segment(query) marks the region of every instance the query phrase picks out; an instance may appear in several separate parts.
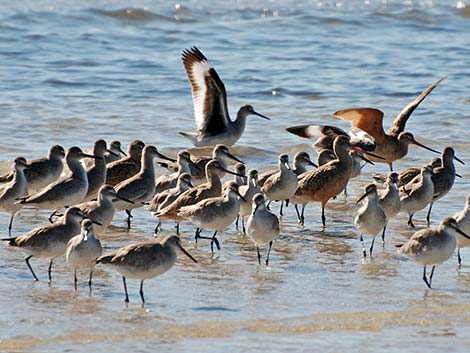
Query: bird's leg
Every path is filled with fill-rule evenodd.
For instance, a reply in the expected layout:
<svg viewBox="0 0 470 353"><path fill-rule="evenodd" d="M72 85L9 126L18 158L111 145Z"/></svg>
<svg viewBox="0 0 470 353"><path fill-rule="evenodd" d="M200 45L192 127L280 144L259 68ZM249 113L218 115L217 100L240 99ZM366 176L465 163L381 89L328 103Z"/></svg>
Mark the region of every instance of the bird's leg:
<svg viewBox="0 0 470 353"><path fill-rule="evenodd" d="M364 245L363 236L361 232L360 237L361 244L362 246L363 258L366 258L366 251Z"/></svg>
<svg viewBox="0 0 470 353"><path fill-rule="evenodd" d="M76 292L77 290L77 283L78 281L77 276L77 272L75 268L74 271L74 288Z"/></svg>
<svg viewBox="0 0 470 353"><path fill-rule="evenodd" d="M238 213L235 224L236 228L236 230L239 230L239 220L240 216Z"/></svg>
<svg viewBox="0 0 470 353"><path fill-rule="evenodd" d="M258 262L260 266L261 264L261 257L260 253L259 248L260 247L256 246L257 252Z"/></svg>
<svg viewBox="0 0 470 353"><path fill-rule="evenodd" d="M388 163L389 165L390 171L393 172L393 167L392 163Z"/></svg>
<svg viewBox="0 0 470 353"><path fill-rule="evenodd" d="M199 236L200 236L200 228L196 228L195 237L195 243L197 244Z"/></svg>
<svg viewBox="0 0 470 353"><path fill-rule="evenodd" d="M298 220L299 225L301 222L301 217L300 213L298 209L298 205L296 203L294 206Z"/></svg>
<svg viewBox="0 0 470 353"><path fill-rule="evenodd" d="M322 224L324 228L326 224L325 210L325 206L326 205L322 204L322 216L321 214Z"/></svg>
<svg viewBox="0 0 470 353"><path fill-rule="evenodd" d="M141 280L140 286L140 290L139 293L141 297L142 303L143 305L145 302L143 290L143 286L144 280Z"/></svg>
<svg viewBox="0 0 470 353"><path fill-rule="evenodd" d="M429 288L431 288L432 280L434 272L436 266L434 265L433 265L429 279Z"/></svg>
<svg viewBox="0 0 470 353"><path fill-rule="evenodd" d="M180 235L180 224L178 221L176 224L176 234L179 235Z"/></svg>
<svg viewBox="0 0 470 353"><path fill-rule="evenodd" d="M89 287L90 294L92 290L92 281L93 271L90 271L89 279L88 283Z"/></svg>
<svg viewBox="0 0 470 353"><path fill-rule="evenodd" d="M214 253L213 248L213 247L214 242L216 246L219 251L221 250L220 244L217 238L216 237L218 231L215 231L211 239L211 250L212 254Z"/></svg>
<svg viewBox="0 0 470 353"><path fill-rule="evenodd" d="M457 252L458 256L458 268L460 271L461 267L461 263L462 261L460 253L460 249L459 247Z"/></svg>
<svg viewBox="0 0 470 353"><path fill-rule="evenodd" d="M270 212L270 209L271 211L270 206L272 202L272 200L270 200L267 205L266 207Z"/></svg>
<svg viewBox="0 0 470 353"><path fill-rule="evenodd" d="M59 210L54 210L51 214L48 219L50 223L54 223L53 216L54 218L57 214Z"/></svg>
<svg viewBox="0 0 470 353"><path fill-rule="evenodd" d="M244 216L241 217L242 225L243 234L247 234L246 233L245 223Z"/></svg>
<svg viewBox="0 0 470 353"><path fill-rule="evenodd" d="M53 259L51 259L49 264L48 271L48 281L50 287L52 281L51 272L53 263Z"/></svg>
<svg viewBox="0 0 470 353"><path fill-rule="evenodd" d="M426 266L425 264L423 271L423 280L426 284L428 287L429 288L431 289L431 286L427 279L426 274Z"/></svg>
<svg viewBox="0 0 470 353"><path fill-rule="evenodd" d="M348 195L347 190L347 186L345 186L344 191L344 196L347 197Z"/></svg>
<svg viewBox="0 0 470 353"><path fill-rule="evenodd" d="M300 223L303 227L304 225L304 223L305 219L304 214L306 206L306 204L304 204L302 205L301 216L301 223Z"/></svg>
<svg viewBox="0 0 470 353"><path fill-rule="evenodd" d="M131 210L125 210L125 211L127 215L128 216L126 220L127 224L127 229L129 230L131 226L131 218L133 218L132 213L131 215Z"/></svg>
<svg viewBox="0 0 470 353"><path fill-rule="evenodd" d="M128 292L126 283L126 279L123 275L122 280L123 278L123 282L125 293L125 302L128 303L129 301Z"/></svg>
<svg viewBox="0 0 470 353"><path fill-rule="evenodd" d="M161 228L161 221L159 221L156 226L154 230L154 235L157 235Z"/></svg>
<svg viewBox="0 0 470 353"><path fill-rule="evenodd" d="M407 225L411 227L411 228L415 228L415 225L413 223L413 213L411 213L410 212L408 221Z"/></svg>
<svg viewBox="0 0 470 353"><path fill-rule="evenodd" d="M280 214L281 218L283 215L283 209L284 201L281 201Z"/></svg>
<svg viewBox="0 0 470 353"><path fill-rule="evenodd" d="M433 202L430 203L430 204L426 218L427 223L427 227L431 226L430 225L430 221L432 208L433 206Z"/></svg>
<svg viewBox="0 0 470 353"><path fill-rule="evenodd" d="M387 226L387 222L384 226L382 234L382 247L386 246L385 245L385 235Z"/></svg>
<svg viewBox="0 0 470 353"><path fill-rule="evenodd" d="M31 266L29 261L32 257L32 255L25 257L25 261L29 269L32 274L35 281L39 281L38 278L34 272Z"/></svg>
<svg viewBox="0 0 470 353"><path fill-rule="evenodd" d="M371 246L369 250L370 256L372 259L372 253L374 245L375 240L375 236L374 236L372 241Z"/></svg>
<svg viewBox="0 0 470 353"><path fill-rule="evenodd" d="M288 199L286 199L285 202L286 209L288 207L289 203L290 200Z"/></svg>
<svg viewBox="0 0 470 353"><path fill-rule="evenodd" d="M8 229L9 237L11 237L11 233L13 221L15 213L12 213L9 224Z"/></svg>
<svg viewBox="0 0 470 353"><path fill-rule="evenodd" d="M270 241L267 254L266 262L266 266L268 266L269 262L269 257L271 250L273 242L274 241Z"/></svg>

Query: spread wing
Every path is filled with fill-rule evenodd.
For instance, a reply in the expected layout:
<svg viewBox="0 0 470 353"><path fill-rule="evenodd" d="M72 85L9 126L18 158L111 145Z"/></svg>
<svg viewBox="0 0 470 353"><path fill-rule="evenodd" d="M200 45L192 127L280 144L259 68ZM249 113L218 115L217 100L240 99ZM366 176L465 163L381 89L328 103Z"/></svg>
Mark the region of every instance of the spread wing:
<svg viewBox="0 0 470 353"><path fill-rule="evenodd" d="M229 119L225 86L215 70L198 48L194 47L191 49L183 51L182 55L182 59L184 67L191 85L195 119L200 137L203 135L208 136L219 134L225 132L229 123Z"/></svg>
<svg viewBox="0 0 470 353"><path fill-rule="evenodd" d="M366 132L373 137L374 141L380 144L387 138L383 129L383 112L377 109L371 108L351 108L353 109L340 110L334 113L334 117L344 120L350 121L353 127L360 129Z"/></svg>
<svg viewBox="0 0 470 353"><path fill-rule="evenodd" d="M339 135L349 136L346 131L334 126L326 125L300 125L286 128L287 131L298 136L305 138L317 139L314 144L315 149L318 151L325 149L332 149L334 139Z"/></svg>
<svg viewBox="0 0 470 353"><path fill-rule="evenodd" d="M406 123L408 119L414 111L425 98L445 79L446 75L439 80L431 85L427 88L413 101L406 106L397 116L393 122L388 132L391 136L397 136L404 131Z"/></svg>

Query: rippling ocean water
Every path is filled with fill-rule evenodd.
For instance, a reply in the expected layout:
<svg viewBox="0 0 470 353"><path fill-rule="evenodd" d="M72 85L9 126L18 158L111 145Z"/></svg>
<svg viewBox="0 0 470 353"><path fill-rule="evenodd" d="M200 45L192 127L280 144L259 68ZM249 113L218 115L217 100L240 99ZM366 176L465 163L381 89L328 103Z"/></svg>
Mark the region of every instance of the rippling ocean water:
<svg viewBox="0 0 470 353"><path fill-rule="evenodd" d="M457 169L462 176L448 195L434 206L434 223L462 208L469 190L470 134L467 129L470 119L470 2L461 1L291 1L185 1L178 3L163 1L86 0L81 2L20 0L0 3L0 111L1 121L0 160L3 170L18 154L29 158L44 155L51 144L90 146L96 138L119 139L125 144L138 138L171 154L190 145L177 131L194 129L190 88L180 60L181 50L197 45L213 64L227 87L229 110L234 118L240 105L250 104L273 120L250 118L244 135L234 149L252 168L274 166L280 150L291 154L301 149L314 153L308 143L284 131L287 126L306 123L333 124L347 129L348 124L332 118L333 111L356 106L372 106L385 112L385 125L416 95L443 75L449 76L419 107L406 126L419 140L435 148L452 145L468 165ZM73 292L72 274L61 258L55 266L53 286L47 287L45 260L32 260L41 281L33 284L21 254L0 246L0 351L17 352L109 351L244 351L402 352L439 352L451 346L454 352L467 352L470 341L470 251L462 250L464 269L457 274L455 257L436 269L435 290L428 291L421 279L421 268L396 254L394 244L404 242L413 232L405 227L406 215L400 214L388 227L388 242L383 250L378 246L374 260L361 262L360 244L352 222L355 212L354 202L373 172L387 171L385 165L375 165L352 183L348 198L342 196L328 205L326 231L321 231L319 205L308 206L306 228L297 227L293 208L289 208L268 268L257 266L255 248L232 227L220 237L223 249L211 260L206 245L193 249L192 227L184 226L187 247L202 263L196 267L184 259L164 276L146 282L147 306L141 309L136 281L130 281L131 304L124 306L120 276L101 269L96 271L94 293L89 297L83 274L78 293ZM114 225L103 240L107 250L152 237L155 220L144 210L137 210L131 232L124 231L124 214L116 214ZM24 210L17 217L13 232L18 235L46 221L47 213ZM395 164L395 169L422 164L433 157L429 152L412 147L409 156ZM5 235L9 216L0 214L1 234ZM417 214L418 226L424 227L424 211ZM167 223L166 232L174 231Z"/></svg>

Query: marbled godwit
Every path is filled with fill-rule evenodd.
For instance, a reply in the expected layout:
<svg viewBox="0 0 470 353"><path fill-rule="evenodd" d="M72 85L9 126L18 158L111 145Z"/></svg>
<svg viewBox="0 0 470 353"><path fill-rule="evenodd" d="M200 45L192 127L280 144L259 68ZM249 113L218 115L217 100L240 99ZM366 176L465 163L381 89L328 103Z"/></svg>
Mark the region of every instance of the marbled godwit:
<svg viewBox="0 0 470 353"><path fill-rule="evenodd" d="M199 239L211 239L211 252L214 253L213 244L215 243L219 251L220 245L216 237L217 233L222 231L235 221L240 209L240 201L237 197L243 198L238 191L239 187L236 182L230 181L228 188L222 196L205 199L195 204L189 206L181 207L178 213L179 217L189 220L199 228L196 232L195 241ZM209 230L214 231L213 237L204 237L200 235L202 230Z"/></svg>
<svg viewBox="0 0 470 353"><path fill-rule="evenodd" d="M234 173L224 168L218 160L211 160L206 166L206 183L201 184L188 190L182 194L172 203L164 208L161 208L155 215L161 220L165 220L170 219L175 221L178 223L184 220L178 214L181 207L192 205L197 203L205 199L220 196L222 192L222 186L219 175L226 172L233 174Z"/></svg>
<svg viewBox="0 0 470 353"><path fill-rule="evenodd" d="M405 211L409 214L408 226L415 227L412 220L414 213L423 209L432 202L434 190L432 179L433 172L430 166L426 166L422 168L420 175L414 178L411 182L400 188L401 211Z"/></svg>
<svg viewBox="0 0 470 353"><path fill-rule="evenodd" d="M334 153L338 158L316 169L303 174L299 181L299 185L295 195L297 199L306 204L313 201L321 202L322 208L322 224L325 226L326 219L324 211L325 206L329 199L336 196L343 191L350 177L352 165L352 161L348 151L352 148L358 148L352 146L347 136L337 136L333 146Z"/></svg>
<svg viewBox="0 0 470 353"><path fill-rule="evenodd" d="M32 160L27 163L27 167L24 171L25 176L28 183L28 189L31 193L37 191L56 181L61 175L63 168L63 164L62 160L66 154L62 146L55 145L50 148L48 156ZM0 182L10 182L14 176L14 172L12 171L0 177Z"/></svg>
<svg viewBox="0 0 470 353"><path fill-rule="evenodd" d="M271 201L281 201L281 206L280 215L283 216L283 201L285 201L287 206L289 200L296 192L298 185L298 176L293 171L289 165L289 160L287 154L280 154L278 161L279 170L266 179L261 188L267 199Z"/></svg>
<svg viewBox="0 0 470 353"><path fill-rule="evenodd" d="M103 233L108 228L111 223L115 213L114 201L119 200L133 204L134 202L126 199L118 195L113 187L109 185L103 185L98 192L98 198L94 201L90 201L76 205L86 217L95 220L101 224L94 227L94 233L99 234Z"/></svg>
<svg viewBox="0 0 470 353"><path fill-rule="evenodd" d="M106 184L114 186L123 181L130 178L139 172L141 168L142 151L146 144L139 140L135 140L129 145L127 157L121 159L111 163L107 167L106 180Z"/></svg>
<svg viewBox="0 0 470 353"><path fill-rule="evenodd" d="M48 271L49 284L51 281L51 270L54 259L65 254L67 245L71 238L80 233L80 223L85 217L77 207L71 207L66 210L63 219L54 223L36 228L21 236L12 238L2 239L4 241L8 241L10 246L19 248L29 255L25 259L27 265L36 281L39 281L29 262L32 257L39 258L46 258L50 259Z"/></svg>
<svg viewBox="0 0 470 353"><path fill-rule="evenodd" d="M198 133L192 133L180 132L181 135L189 139L196 147L211 146L221 143L230 146L234 145L244 132L246 119L250 115L256 115L265 119L269 120L269 118L256 112L251 105L246 105L240 108L237 114L237 118L234 122L230 118L228 112L226 91L223 83L218 74L199 49L193 47L192 49L183 51L182 58L184 67L186 71L191 87L193 100L195 121L198 129Z"/></svg>
<svg viewBox="0 0 470 353"><path fill-rule="evenodd" d="M398 174L394 172L390 173L386 182L385 183L385 189L379 192L379 204L385 214L386 218L386 223L383 228L382 239L383 246L385 242L385 234L387 225L389 220L393 218L399 212L401 208L401 204L399 191L397 187L398 178Z"/></svg>
<svg viewBox="0 0 470 353"><path fill-rule="evenodd" d="M108 255L101 256L97 261L114 269L122 275L125 293L125 302L129 302L128 291L127 292L126 278L141 279L140 289L141 303L145 303L143 288L143 284L144 280L156 277L166 272L175 264L177 257L176 250L180 250L194 262L198 262L181 246L178 236L171 235L164 238L160 241L144 242L131 245L122 248Z"/></svg>
<svg viewBox="0 0 470 353"><path fill-rule="evenodd" d="M352 126L360 129L371 135L375 139L376 147L374 153L386 159L385 160L375 159L371 161L387 163L393 172L392 163L396 160L403 158L408 152L408 145L413 144L439 154L439 152L424 145L416 141L412 134L404 131L407 120L418 106L426 97L432 91L446 78L444 76L425 90L412 102L405 107L396 117L387 133L383 130L383 118L384 114L380 110L371 108L356 108L338 111L334 113L335 118L351 121Z"/></svg>
<svg viewBox="0 0 470 353"><path fill-rule="evenodd" d="M101 256L102 252L101 241L94 236L93 225L92 220L86 219L82 221L80 234L73 237L68 241L66 252L66 260L73 269L74 271L74 287L77 291L77 269L82 268L90 271L88 284L91 292L92 278L93 270L95 266L96 259Z"/></svg>
<svg viewBox="0 0 470 353"><path fill-rule="evenodd" d="M412 167L406 168L398 172L398 176L397 187L401 187L409 183L413 179L421 173L422 167L429 166L433 169L437 168L437 167L441 166L441 158L433 158L430 162L426 164L421 167ZM373 179L380 183L384 183L388 180L388 175L382 174L373 174Z"/></svg>
<svg viewBox="0 0 470 353"><path fill-rule="evenodd" d="M470 196L467 195L465 208L461 211L455 214L453 217L456 221L457 227L463 231L464 233L469 234L470 232ZM461 268L462 259L460 253L461 248L470 246L470 240L464 237L459 234L456 234L458 253L457 251L458 257L458 268Z"/></svg>
<svg viewBox="0 0 470 353"><path fill-rule="evenodd" d="M360 238L363 250L363 257L366 258L366 251L364 247L363 235L367 235L373 237L369 252L371 258L376 235L386 226L386 216L379 203L377 188L375 184L370 184L365 187L365 192L357 201L359 204L363 199L367 198L366 202L358 210L354 222L360 233Z"/></svg>
<svg viewBox="0 0 470 353"><path fill-rule="evenodd" d="M17 200L28 195L28 187L26 178L24 174L24 170L29 167L24 157L18 157L14 159L13 168L13 177L11 181L6 184L1 185L0 190L0 211L11 214L8 230L8 233L11 238L11 232L14 216L17 212L21 209L22 205L18 204Z"/></svg>
<svg viewBox="0 0 470 353"><path fill-rule="evenodd" d="M18 202L21 204L30 205L42 209L51 209L56 211L62 208L74 205L82 202L88 190L88 182L87 175L80 162L80 159L85 157L96 158L95 156L86 154L78 147L72 147L67 150L66 161L71 174L62 179L60 179L38 192L23 198Z"/></svg>
<svg viewBox="0 0 470 353"><path fill-rule="evenodd" d="M93 149L93 155L97 157L94 161L93 165L87 168L86 170L88 182L88 190L86 195L84 201L88 201L96 198L98 192L101 186L105 184L106 178L106 168L105 153L110 151L107 147L106 140L100 139L95 141Z"/></svg>
<svg viewBox="0 0 470 353"><path fill-rule="evenodd" d="M453 161L454 159L463 164L465 163L455 156L455 150L451 147L444 147L441 158L441 166L433 170L432 180L434 187L434 193L432 201L429 206L429 209L426 218L429 227L430 221L431 213L433 205L436 201L445 196L450 190L453 186L456 174L455 167Z"/></svg>
<svg viewBox="0 0 470 353"><path fill-rule="evenodd" d="M246 233L245 222L244 218L248 216L252 213L253 198L256 193L261 193L261 189L259 186L257 181L258 177L258 172L254 169L250 169L248 175L249 175L248 180L248 184L239 187L239 191L243 198L244 199L240 199L240 208L239 215L242 220L242 227L243 233Z"/></svg>
<svg viewBox="0 0 470 353"><path fill-rule="evenodd" d="M109 151L105 154L105 158L106 164L116 161L122 158L127 156L127 154L122 150L121 143L120 141L115 140L110 143Z"/></svg>
<svg viewBox="0 0 470 353"><path fill-rule="evenodd" d="M269 257L273 242L273 240L280 234L279 222L278 218L266 208L264 197L260 192L253 197L253 210L247 222L247 233L256 245L259 266L261 263L261 256L259 250L259 245L261 245L269 243L269 246L266 259L266 267L269 263Z"/></svg>
<svg viewBox="0 0 470 353"><path fill-rule="evenodd" d="M169 175L162 175L156 179L155 184L155 193L158 194L166 190L176 187L177 182L180 175L184 173L191 174L191 170L190 166L194 166L194 168L199 169L199 166L195 165L191 159L188 150L184 150L179 152L178 151L176 163L177 167L177 171Z"/></svg>
<svg viewBox="0 0 470 353"><path fill-rule="evenodd" d="M151 145L149 145L144 148L142 155L141 169L139 173L128 179L120 183L115 187L117 195L120 197L135 202L132 204L122 200L117 200L115 203L115 207L120 210L125 210L128 216L127 220L128 228L130 228L131 209L142 207L144 203L151 200L155 193L155 171L153 161L154 158L161 157L159 158L166 157L159 153L156 147Z"/></svg>
<svg viewBox="0 0 470 353"><path fill-rule="evenodd" d="M457 225L455 219L448 217L442 221L438 227L419 230L405 243L399 247L398 252L410 256L418 263L424 266L423 273L423 279L427 286L431 289L432 279L436 265L442 263L451 257L454 252L456 245L456 237L458 233L470 241L470 236L463 232ZM426 265L432 265L431 273L428 281L426 274Z"/></svg>

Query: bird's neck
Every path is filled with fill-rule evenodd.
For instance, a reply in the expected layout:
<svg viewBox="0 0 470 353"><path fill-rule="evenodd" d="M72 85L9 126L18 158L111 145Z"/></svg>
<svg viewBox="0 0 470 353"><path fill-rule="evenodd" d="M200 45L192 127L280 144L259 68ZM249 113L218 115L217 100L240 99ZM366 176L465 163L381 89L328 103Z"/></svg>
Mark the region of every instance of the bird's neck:
<svg viewBox="0 0 470 353"><path fill-rule="evenodd" d="M68 167L72 174L72 175L76 176L80 176L85 175L86 177L86 172L85 170L78 159L68 159L67 162Z"/></svg>
<svg viewBox="0 0 470 353"><path fill-rule="evenodd" d="M149 155L143 155L142 159L141 174L145 174L153 177L154 179L155 177L155 170L153 162L153 156Z"/></svg>
<svg viewBox="0 0 470 353"><path fill-rule="evenodd" d="M245 128L246 120L246 119L248 115L244 114L243 113L239 111L235 120L233 123L234 128L235 126L235 131L239 132L240 135L240 137L243 132Z"/></svg>

